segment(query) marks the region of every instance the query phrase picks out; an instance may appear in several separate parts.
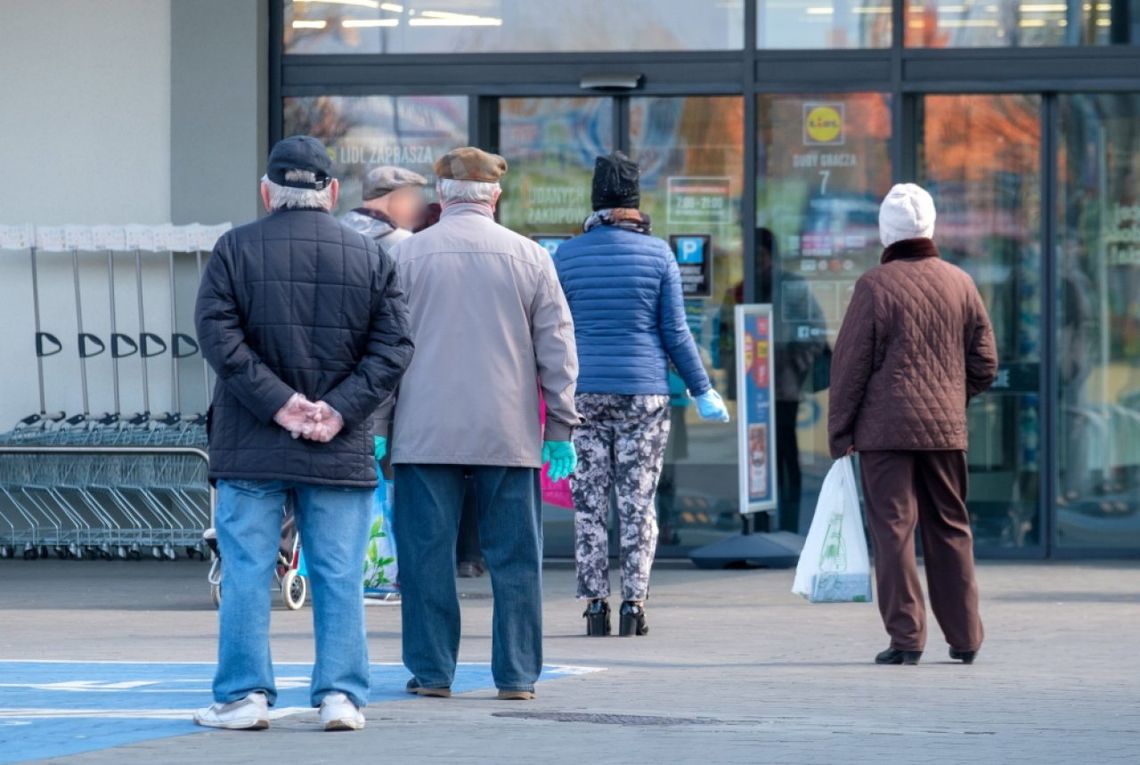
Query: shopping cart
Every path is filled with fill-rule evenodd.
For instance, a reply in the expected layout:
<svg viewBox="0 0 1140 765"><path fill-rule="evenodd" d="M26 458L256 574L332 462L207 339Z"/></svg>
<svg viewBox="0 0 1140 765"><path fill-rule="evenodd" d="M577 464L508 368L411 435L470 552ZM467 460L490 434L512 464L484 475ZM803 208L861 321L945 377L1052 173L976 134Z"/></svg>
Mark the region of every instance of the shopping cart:
<svg viewBox="0 0 1140 765"><path fill-rule="evenodd" d="M39 410L20 419L10 431L0 433L0 558L141 559L175 560L180 554L204 560L208 549L201 535L212 517L213 494L207 481L205 405L212 377L193 337L178 330L189 303L200 279L206 254L228 226L193 226L0 226L0 250L13 251L27 263L33 311L35 368ZM152 400L168 390L157 391L153 372L165 354L169 365L169 410L152 412ZM183 387L187 381L201 383L200 412L184 412ZM156 327L147 311L159 299L170 314ZM67 403L68 412L48 409L49 398ZM136 410L124 408L125 398L135 397ZM74 315L58 308L73 299ZM105 412L91 406L100 400L110 405ZM124 317L132 323L131 333L122 332ZM45 314L41 304L46 299L55 306Z"/></svg>
<svg viewBox="0 0 1140 765"><path fill-rule="evenodd" d="M304 606L308 592L308 580L299 572L300 560L300 537L296 527L295 512L287 505L283 510L281 541L278 551L274 574L275 587L279 590L282 603L290 610L299 610ZM218 548L216 530L212 525L203 535L204 540L212 554L212 562L208 575L211 597L216 608L220 606L222 594L222 558Z"/></svg>

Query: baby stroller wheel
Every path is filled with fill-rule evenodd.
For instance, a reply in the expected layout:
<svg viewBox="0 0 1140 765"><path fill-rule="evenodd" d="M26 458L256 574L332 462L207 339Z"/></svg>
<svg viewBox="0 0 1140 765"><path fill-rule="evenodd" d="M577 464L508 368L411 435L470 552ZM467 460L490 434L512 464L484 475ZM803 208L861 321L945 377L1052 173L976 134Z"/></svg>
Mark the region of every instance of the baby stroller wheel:
<svg viewBox="0 0 1140 765"><path fill-rule="evenodd" d="M298 610L303 607L307 596L307 581L305 577L299 575L296 570L289 570L281 580L281 592L284 605L291 610Z"/></svg>
<svg viewBox="0 0 1140 765"><path fill-rule="evenodd" d="M215 608L220 608L221 598L221 584L211 585L211 599Z"/></svg>

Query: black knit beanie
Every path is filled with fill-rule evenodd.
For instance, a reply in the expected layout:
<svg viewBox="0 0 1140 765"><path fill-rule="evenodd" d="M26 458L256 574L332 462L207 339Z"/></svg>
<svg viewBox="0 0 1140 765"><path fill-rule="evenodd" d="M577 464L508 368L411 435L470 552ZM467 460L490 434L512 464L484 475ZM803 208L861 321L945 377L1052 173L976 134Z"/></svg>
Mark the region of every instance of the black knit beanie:
<svg viewBox="0 0 1140 765"><path fill-rule="evenodd" d="M627 208L638 209L640 204L640 194L639 181L640 173L638 165L623 153L618 150L609 155L596 157L591 200L593 210L616 208Z"/></svg>

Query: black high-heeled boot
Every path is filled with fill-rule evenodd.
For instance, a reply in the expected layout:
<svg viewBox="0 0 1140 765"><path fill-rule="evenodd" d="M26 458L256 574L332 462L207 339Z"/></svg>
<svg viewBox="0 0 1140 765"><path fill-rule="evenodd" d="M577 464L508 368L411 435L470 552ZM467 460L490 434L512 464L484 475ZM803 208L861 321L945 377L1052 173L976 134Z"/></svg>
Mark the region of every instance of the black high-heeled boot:
<svg viewBox="0 0 1140 765"><path fill-rule="evenodd" d="M624 637L633 636L643 636L648 634L649 629L647 624L644 606L640 603L632 601L624 601L620 611L620 636Z"/></svg>
<svg viewBox="0 0 1140 765"><path fill-rule="evenodd" d="M610 609L607 601L603 599L594 599L589 602L583 615L587 623L586 636L608 636L611 632L611 626Z"/></svg>

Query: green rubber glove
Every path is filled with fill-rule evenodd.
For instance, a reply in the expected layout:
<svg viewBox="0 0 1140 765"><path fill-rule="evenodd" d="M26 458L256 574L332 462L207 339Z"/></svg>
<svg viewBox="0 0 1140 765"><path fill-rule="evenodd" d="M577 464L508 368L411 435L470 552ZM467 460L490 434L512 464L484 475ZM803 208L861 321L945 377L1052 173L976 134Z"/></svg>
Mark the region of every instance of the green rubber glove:
<svg viewBox="0 0 1140 765"><path fill-rule="evenodd" d="M382 436L374 436L374 452L375 460L378 462L382 461L387 454L388 446L387 438Z"/></svg>
<svg viewBox="0 0 1140 765"><path fill-rule="evenodd" d="M544 441L542 453L542 460L544 464L549 463L548 474L551 480L557 481L567 478L575 472L578 460L576 451L572 441Z"/></svg>

